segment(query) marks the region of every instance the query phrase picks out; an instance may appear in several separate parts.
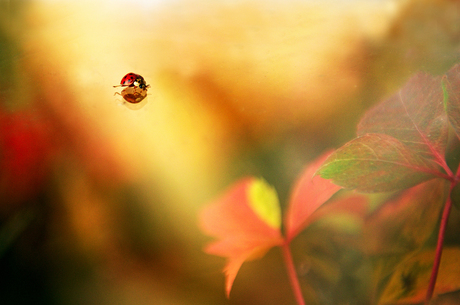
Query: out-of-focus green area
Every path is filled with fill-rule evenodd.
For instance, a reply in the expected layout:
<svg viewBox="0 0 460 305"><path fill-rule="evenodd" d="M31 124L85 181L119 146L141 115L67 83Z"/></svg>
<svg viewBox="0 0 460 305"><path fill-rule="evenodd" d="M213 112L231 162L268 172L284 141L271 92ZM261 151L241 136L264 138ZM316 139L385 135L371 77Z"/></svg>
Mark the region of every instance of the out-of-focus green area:
<svg viewBox="0 0 460 305"><path fill-rule="evenodd" d="M245 264L237 277L229 302L224 297L223 259L203 254L201 249L209 239L198 230L197 217L199 210L236 179L245 175L261 176L277 189L283 204L292 184L307 162L328 148L335 148L354 137L356 122L366 109L399 88L417 70L441 74L458 61L460 49L460 6L456 1L436 0L390 1L177 1L158 3L127 1L0 1L0 304L295 304L279 251L272 251L261 261ZM304 244L300 236L295 250L305 295L313 288L320 296L320 304L338 304L337 300L355 300L358 305L370 300L368 287L351 282L364 279L368 271L357 268L354 279L339 279L344 267L338 263L356 264L336 248L331 255L341 256L336 266L327 260L314 262L303 255ZM151 86L145 105L135 110L125 104L114 87L127 72L140 73ZM316 263L330 279L308 278L309 265ZM458 224L458 212L453 211L452 222Z"/></svg>

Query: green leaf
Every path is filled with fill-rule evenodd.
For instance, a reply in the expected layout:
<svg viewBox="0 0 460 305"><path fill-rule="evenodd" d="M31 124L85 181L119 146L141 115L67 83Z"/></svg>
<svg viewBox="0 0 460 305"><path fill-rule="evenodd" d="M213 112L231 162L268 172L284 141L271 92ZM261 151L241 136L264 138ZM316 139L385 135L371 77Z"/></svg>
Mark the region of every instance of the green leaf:
<svg viewBox="0 0 460 305"><path fill-rule="evenodd" d="M362 192L380 192L391 191L408 188L422 182L433 178L440 173L438 165L429 160L422 158L410 150L398 140L390 136L382 134L366 134L349 142L331 154L317 173L327 179L333 179L334 183L349 189L356 189Z"/></svg>
<svg viewBox="0 0 460 305"><path fill-rule="evenodd" d="M447 143L448 133L448 122L444 106L444 92L441 83L441 77L434 77L425 73L418 73L409 80L401 90L397 93L368 111L366 113L358 125L358 137L367 133L376 133L389 135L397 139L407 147L414 153L417 153L424 157L439 161L443 160Z"/></svg>
<svg viewBox="0 0 460 305"><path fill-rule="evenodd" d="M396 270L391 277L381 296L378 304L415 304L423 301L425 297L431 273L435 251L433 250L428 250L411 257L408 257L399 264ZM453 291L460 289L460 265L458 262L460 255L460 247L444 248L434 294L436 295Z"/></svg>

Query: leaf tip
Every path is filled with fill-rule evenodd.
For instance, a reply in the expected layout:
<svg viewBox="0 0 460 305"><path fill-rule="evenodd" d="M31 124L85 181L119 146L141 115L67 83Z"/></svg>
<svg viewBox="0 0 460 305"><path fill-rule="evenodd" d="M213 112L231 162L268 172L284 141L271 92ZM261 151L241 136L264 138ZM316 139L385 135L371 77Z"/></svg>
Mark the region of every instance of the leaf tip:
<svg viewBox="0 0 460 305"><path fill-rule="evenodd" d="M225 294L228 300L229 296L230 298L230 293L235 279L237 274L245 259L239 258L240 259L230 258L225 267L223 271L225 275Z"/></svg>

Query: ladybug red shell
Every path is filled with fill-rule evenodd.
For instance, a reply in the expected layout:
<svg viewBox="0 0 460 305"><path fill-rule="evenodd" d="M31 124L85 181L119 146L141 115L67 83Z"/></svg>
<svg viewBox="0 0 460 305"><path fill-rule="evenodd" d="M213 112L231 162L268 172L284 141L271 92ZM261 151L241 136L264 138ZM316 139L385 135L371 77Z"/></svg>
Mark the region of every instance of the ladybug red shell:
<svg viewBox="0 0 460 305"><path fill-rule="evenodd" d="M141 75L137 74L131 72L131 73L126 74L122 79L119 86L113 86L116 87L120 86L125 87L135 87L137 82L137 86L142 89L146 89L150 86L148 85L147 85L144 79Z"/></svg>
<svg viewBox="0 0 460 305"><path fill-rule="evenodd" d="M134 82L138 79L138 75L134 73L127 73L122 79L120 84L123 86L134 86Z"/></svg>

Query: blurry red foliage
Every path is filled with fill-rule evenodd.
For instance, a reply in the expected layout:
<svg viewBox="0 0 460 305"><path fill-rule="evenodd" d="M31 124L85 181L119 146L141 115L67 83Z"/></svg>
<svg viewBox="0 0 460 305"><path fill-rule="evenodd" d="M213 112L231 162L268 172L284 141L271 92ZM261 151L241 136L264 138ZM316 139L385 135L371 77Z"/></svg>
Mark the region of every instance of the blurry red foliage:
<svg viewBox="0 0 460 305"><path fill-rule="evenodd" d="M13 204L27 199L37 193L44 182L46 176L49 172L50 161L57 151L57 147L53 140L49 124L38 115L30 113L30 111L22 111L10 113L4 110L0 109L0 202L3 204Z"/></svg>

